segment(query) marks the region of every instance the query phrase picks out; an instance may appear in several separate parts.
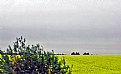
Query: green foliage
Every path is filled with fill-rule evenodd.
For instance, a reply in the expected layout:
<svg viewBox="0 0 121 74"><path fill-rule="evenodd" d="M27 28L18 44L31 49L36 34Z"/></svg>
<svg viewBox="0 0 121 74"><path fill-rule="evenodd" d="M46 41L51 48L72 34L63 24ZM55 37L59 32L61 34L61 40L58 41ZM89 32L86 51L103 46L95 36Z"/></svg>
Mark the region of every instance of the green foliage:
<svg viewBox="0 0 121 74"><path fill-rule="evenodd" d="M6 53L8 54L3 54L3 51L0 50L0 54L2 54L2 58L0 60L0 71L1 73L14 74L71 74L71 68L67 65L66 65L64 57L61 61L59 61L57 56L55 56L53 49L52 52L47 52L43 50L43 47L38 44L29 46L31 45L26 46L26 41L24 37L23 39L22 35L20 38L16 38L16 40L18 41L14 42L13 49L9 44L9 46ZM10 59L14 58L14 60L12 60ZM19 55L20 57L16 56Z"/></svg>

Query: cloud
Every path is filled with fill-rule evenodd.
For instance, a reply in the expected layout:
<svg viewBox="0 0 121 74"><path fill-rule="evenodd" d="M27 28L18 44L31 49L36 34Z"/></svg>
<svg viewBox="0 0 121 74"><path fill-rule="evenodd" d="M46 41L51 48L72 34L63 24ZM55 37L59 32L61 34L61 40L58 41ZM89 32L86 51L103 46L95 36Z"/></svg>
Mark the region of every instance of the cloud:
<svg viewBox="0 0 121 74"><path fill-rule="evenodd" d="M2 0L0 3L0 23L1 21L0 28L0 46L4 47L5 45L10 44L6 41L10 41L14 40L14 38L20 36L18 35L23 35L29 42L31 39L32 45L34 41L35 43L39 41L43 44L49 49L49 48L60 49L99 49L101 51L100 49L109 49L113 50L117 49L121 49L120 45L118 44L121 44L121 34L120 36L121 30L121 24L120 26L121 20L120 22L121 16L121 0L104 0L100 1L94 0L53 0L25 0L12 0L14 1L8 0ZM62 51L65 52L65 50ZM103 51L106 52L108 51Z"/></svg>
<svg viewBox="0 0 121 74"><path fill-rule="evenodd" d="M0 27L0 31L1 30L4 28Z"/></svg>

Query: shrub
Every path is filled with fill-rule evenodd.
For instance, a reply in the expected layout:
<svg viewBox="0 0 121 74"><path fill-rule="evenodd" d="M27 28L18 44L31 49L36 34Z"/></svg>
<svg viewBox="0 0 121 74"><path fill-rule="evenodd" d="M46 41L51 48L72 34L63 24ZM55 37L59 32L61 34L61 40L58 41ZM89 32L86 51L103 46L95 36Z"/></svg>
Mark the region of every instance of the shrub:
<svg viewBox="0 0 121 74"><path fill-rule="evenodd" d="M0 73L11 74L71 74L71 71L72 67L69 67L67 64L66 66L65 60L64 58L59 61L58 60L57 56L54 55L54 51L52 49L52 52L47 52L43 50L43 47L38 44L29 46L31 45L26 46L26 41L24 37L23 39L22 35L20 38L16 38L16 42L14 42L13 48L9 45L8 49L7 50L6 54L2 53L4 52L0 50L0 54L2 54L2 58L0 58Z"/></svg>

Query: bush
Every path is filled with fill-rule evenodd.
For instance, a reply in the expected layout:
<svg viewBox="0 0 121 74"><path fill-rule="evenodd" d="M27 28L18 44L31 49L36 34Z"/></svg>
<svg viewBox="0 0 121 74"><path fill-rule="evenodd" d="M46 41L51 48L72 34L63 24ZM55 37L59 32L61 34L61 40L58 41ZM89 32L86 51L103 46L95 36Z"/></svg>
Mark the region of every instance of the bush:
<svg viewBox="0 0 121 74"><path fill-rule="evenodd" d="M6 54L2 53L4 52L0 50L0 54L2 54L2 58L0 58L0 73L11 74L71 74L71 71L72 67L69 67L67 64L66 66L65 60L64 58L59 61L58 60L57 56L54 55L54 51L52 49L52 52L48 52L44 51L42 45L41 48L39 44L33 45L29 46L31 45L26 46L26 42L25 38L23 39L22 35L20 38L16 38L16 42L14 42L13 48L9 45L8 49L7 50Z"/></svg>

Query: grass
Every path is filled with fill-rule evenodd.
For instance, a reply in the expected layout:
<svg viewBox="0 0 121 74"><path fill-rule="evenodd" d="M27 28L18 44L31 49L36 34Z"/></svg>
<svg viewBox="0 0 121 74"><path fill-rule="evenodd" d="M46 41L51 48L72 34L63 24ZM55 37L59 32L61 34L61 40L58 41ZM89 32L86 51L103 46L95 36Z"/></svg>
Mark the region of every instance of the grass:
<svg viewBox="0 0 121 74"><path fill-rule="evenodd" d="M63 55L62 57L60 54L59 58L62 58L64 56L67 64L71 66L73 63L72 74L121 74L121 55Z"/></svg>

